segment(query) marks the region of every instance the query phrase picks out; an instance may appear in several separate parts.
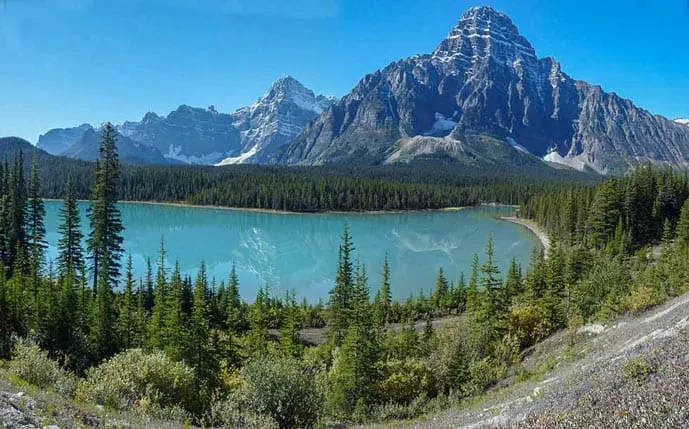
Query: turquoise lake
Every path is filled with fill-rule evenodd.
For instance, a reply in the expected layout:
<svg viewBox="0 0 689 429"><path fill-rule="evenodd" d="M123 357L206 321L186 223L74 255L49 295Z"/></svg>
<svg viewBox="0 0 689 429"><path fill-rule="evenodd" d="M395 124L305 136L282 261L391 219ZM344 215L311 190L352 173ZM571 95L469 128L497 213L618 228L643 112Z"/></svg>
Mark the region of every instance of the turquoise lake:
<svg viewBox="0 0 689 429"><path fill-rule="evenodd" d="M294 289L299 300L304 297L311 302L327 298L335 275L340 240L345 222L349 225L355 246L354 257L366 265L372 294L378 289L384 257L387 252L391 268L393 297L401 300L422 290L432 290L438 269L442 267L450 280L457 280L462 272L469 276L473 253L483 254L489 235L494 238L496 256L503 274L513 256L526 267L533 247L540 246L538 238L524 227L496 219L496 216L512 214L513 209L506 207L480 207L461 210L375 214L289 214L150 204L127 203L119 205L124 226L124 245L126 254L131 254L137 279L145 274L146 258L156 261L162 235L165 241L168 267L179 261L183 273L195 276L201 261L205 261L209 274L219 282L228 278L232 263L236 264L243 299L253 302L258 286L267 285L273 295ZM55 259L58 237L58 213L62 203L58 201L46 201L46 223L49 259ZM88 223L85 214L88 203L81 203L83 232L87 231Z"/></svg>

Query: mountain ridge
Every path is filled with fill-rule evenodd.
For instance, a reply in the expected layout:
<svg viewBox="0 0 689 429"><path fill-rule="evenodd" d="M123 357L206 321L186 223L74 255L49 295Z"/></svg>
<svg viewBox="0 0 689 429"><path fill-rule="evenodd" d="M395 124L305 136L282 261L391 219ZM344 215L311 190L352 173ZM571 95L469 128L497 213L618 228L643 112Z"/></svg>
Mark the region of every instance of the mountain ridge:
<svg viewBox="0 0 689 429"><path fill-rule="evenodd" d="M165 116L152 112L147 112L140 121L126 121L116 127L126 150L142 143L140 160L149 163L223 164L244 163L265 163L276 150L296 136L307 123L314 119L337 98L316 94L291 76L284 76L273 82L269 90L252 105L239 108L229 113L219 112L213 105L205 109L182 104ZM40 136L37 146L54 155L65 155L73 158L90 160L96 148L91 139L82 139L88 132L95 129L91 124L84 124L78 127L53 129ZM84 147L88 142L94 147ZM132 153L131 159L138 158Z"/></svg>
<svg viewBox="0 0 689 429"><path fill-rule="evenodd" d="M310 165L334 163L378 163L397 162L405 154L425 153L428 149L420 135L452 140L450 156L460 160L467 154L480 149L468 136L477 134L501 140L516 149L509 138L538 158L580 169L590 168L600 173L617 173L647 161L665 163L677 167L687 167L689 160L689 132L676 123L637 107L631 101L603 91L601 87L570 78L553 57L538 58L534 48L519 32L508 16L489 7L475 7L466 11L433 52L396 61L362 78L353 90L311 124L274 160L279 163ZM444 142L433 140L437 147Z"/></svg>

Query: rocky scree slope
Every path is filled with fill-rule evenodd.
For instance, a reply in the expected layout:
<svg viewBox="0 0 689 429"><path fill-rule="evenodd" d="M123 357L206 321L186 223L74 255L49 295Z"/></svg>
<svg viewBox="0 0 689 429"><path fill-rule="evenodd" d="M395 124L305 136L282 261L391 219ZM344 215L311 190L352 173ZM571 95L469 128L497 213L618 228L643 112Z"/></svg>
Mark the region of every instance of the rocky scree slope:
<svg viewBox="0 0 689 429"><path fill-rule="evenodd" d="M572 332L560 332L531 349L523 361L524 368L540 375L521 382L514 375L489 392L484 397L461 408L450 410L414 423L392 423L383 427L408 428L600 428L674 428L687 427L689 420L689 353L689 294L685 294L639 316L628 316L609 325L595 324L581 327L573 338Z"/></svg>

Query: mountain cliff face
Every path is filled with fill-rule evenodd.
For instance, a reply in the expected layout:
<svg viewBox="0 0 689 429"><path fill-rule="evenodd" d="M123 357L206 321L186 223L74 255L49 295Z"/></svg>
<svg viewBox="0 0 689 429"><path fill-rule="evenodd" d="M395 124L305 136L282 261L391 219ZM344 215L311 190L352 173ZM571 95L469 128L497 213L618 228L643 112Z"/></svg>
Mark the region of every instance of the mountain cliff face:
<svg viewBox="0 0 689 429"><path fill-rule="evenodd" d="M269 91L251 106L241 108L232 113L220 113L212 105L206 109L182 105L166 116L160 116L152 112L147 113L140 121L127 121L118 126L120 150L126 150L126 158L146 163L228 164L247 163L264 163L273 157L276 151L291 141L302 129L335 101L334 97L316 95L292 77L284 77L274 82ZM90 131L95 130L92 126L85 124L79 127L51 130L40 137L38 146L52 154L87 160L95 159L97 155L97 143Z"/></svg>
<svg viewBox="0 0 689 429"><path fill-rule="evenodd" d="M275 160L281 163L310 165L332 163L380 163L401 161L436 154L461 160L476 157L477 152L490 159L494 149L502 158L505 148L523 155L527 152L545 160L583 169L589 167L601 173L619 172L639 163L651 160L682 167L689 164L689 128L638 108L630 101L592 85L570 78L553 58L538 58L533 48L507 16L488 7L477 7L467 11L448 35L431 54L416 56L399 61L364 77L351 92L336 103L305 129ZM505 144L487 152L483 146L486 140Z"/></svg>
<svg viewBox="0 0 689 429"><path fill-rule="evenodd" d="M241 144L239 133L234 126L230 115L217 112L213 106L206 109L183 105L163 118L151 112L147 113L140 122L126 122L118 127L118 131L123 135L133 140L157 149L167 158L191 164L213 164L240 150Z"/></svg>
<svg viewBox="0 0 689 429"><path fill-rule="evenodd" d="M119 133L116 139L116 144L121 162L125 164L168 164L175 162L164 158L158 149L135 141ZM66 157L88 161L94 161L99 158L99 149L101 138L101 130L90 128L84 132L82 136L65 151L60 154Z"/></svg>
<svg viewBox="0 0 689 429"><path fill-rule="evenodd" d="M242 149L239 154L225 159L219 164L223 165L242 163L265 163L274 155L276 151L289 142L301 132L305 126L319 115L335 101L335 97L318 96L295 79L291 77L285 77L276 81L271 87L269 91L254 104L240 109L231 114L234 127L240 131Z"/></svg>
<svg viewBox="0 0 689 429"><path fill-rule="evenodd" d="M81 138L86 131L93 128L90 124L83 124L77 127L69 128L52 129L40 136L37 145L37 147L53 155L59 155L65 151L75 142Z"/></svg>

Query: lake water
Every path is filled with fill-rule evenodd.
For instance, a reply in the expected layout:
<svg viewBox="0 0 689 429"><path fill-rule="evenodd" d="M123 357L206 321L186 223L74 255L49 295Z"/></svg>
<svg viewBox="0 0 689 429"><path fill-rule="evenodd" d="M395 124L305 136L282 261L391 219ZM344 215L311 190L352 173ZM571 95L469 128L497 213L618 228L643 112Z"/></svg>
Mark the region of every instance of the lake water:
<svg viewBox="0 0 689 429"><path fill-rule="evenodd" d="M311 302L327 298L335 276L339 244L345 222L349 225L355 246L354 256L366 265L373 296L379 285L384 257L387 252L392 273L392 292L395 299L405 299L411 294L432 290L438 269L442 267L450 280L457 280L462 271L469 277L473 253L483 253L489 236L493 234L496 257L504 274L513 255L526 267L532 248L540 245L536 236L521 226L495 219L496 216L510 214L513 209L506 207L483 207L452 211L442 211L372 214L288 214L206 208L127 203L120 205L124 227L124 245L126 253L132 255L137 279L145 275L146 257L156 262L161 236L165 239L168 267L179 261L183 273L195 276L201 261L205 261L210 278L215 277L218 282L228 278L232 263L236 264L243 299L253 302L258 286L267 285L272 293L282 294L286 291L294 289L298 298L305 297ZM46 223L49 259L55 259L58 237L58 213L62 203L57 201L46 201ZM83 231L87 230L88 222L84 216L88 203L81 203Z"/></svg>

